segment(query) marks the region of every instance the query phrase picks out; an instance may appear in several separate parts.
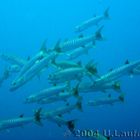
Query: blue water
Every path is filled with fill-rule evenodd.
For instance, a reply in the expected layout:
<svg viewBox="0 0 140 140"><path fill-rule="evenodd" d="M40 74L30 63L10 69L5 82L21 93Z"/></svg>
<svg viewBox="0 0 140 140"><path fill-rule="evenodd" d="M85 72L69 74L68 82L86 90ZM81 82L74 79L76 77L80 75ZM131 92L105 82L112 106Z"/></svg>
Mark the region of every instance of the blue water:
<svg viewBox="0 0 140 140"><path fill-rule="evenodd" d="M11 0L5 0L0 2L0 52L17 55L25 59L29 56L31 57L37 53L43 41L47 38L47 47L50 48L54 46L58 39L75 38L78 34L74 34L74 27L78 24L96 14L102 14L107 7L110 7L110 20L104 21L100 24L105 26L104 27L103 33L105 37L105 41L97 43L97 47L89 53L88 59L94 59L98 64L99 73L102 74L106 73L111 68L121 67L128 58L131 61L140 59L140 41L139 37L140 29L140 7L139 9L140 1L138 0L73 0L69 1L61 0ZM83 109L83 113L74 110L71 114L66 115L67 118L77 118L76 129L91 129L95 130L99 129L101 130L105 129L120 130L140 130L140 113L139 109L140 105L140 76L134 76L133 78L125 77L121 78L122 89L126 96L124 104L116 104L113 106L106 106L94 108L84 105ZM27 105L23 104L25 97L31 93L39 90L47 86L47 71L41 75L41 79L35 78L20 89L12 93L9 90L10 84L15 77L15 75L3 83L2 87L0 89L0 120L17 117L21 114L25 113L25 116L29 116L33 115L33 110L41 106L35 105ZM28 125L23 128L19 128L11 129L10 132L5 131L0 133L0 140L41 140L72 139L76 139L72 137L63 137L67 129L66 127L59 127L55 124L46 120L47 121L43 121L44 126L40 127L34 124ZM60 103L56 105L48 105L42 106L45 110L62 106L65 104ZM94 26L84 33L87 34L95 33L96 28ZM2 73L7 63L0 61L1 66L0 73ZM90 98L92 98L91 94L84 96L83 104ZM88 61L86 55L81 57L81 60ZM99 94L104 96L104 92ZM79 139L89 139L80 137ZM134 139L140 139L139 137Z"/></svg>

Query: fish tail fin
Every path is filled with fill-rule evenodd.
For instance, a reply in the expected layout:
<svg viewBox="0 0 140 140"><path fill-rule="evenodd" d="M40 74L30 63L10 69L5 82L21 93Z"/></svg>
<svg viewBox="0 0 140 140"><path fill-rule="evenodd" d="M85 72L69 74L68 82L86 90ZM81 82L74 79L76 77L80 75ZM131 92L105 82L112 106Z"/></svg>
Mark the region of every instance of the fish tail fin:
<svg viewBox="0 0 140 140"><path fill-rule="evenodd" d="M93 63L93 60L90 60L86 65L85 67L87 71L93 75L97 76L98 77L97 75L98 71L96 67L97 65L97 63Z"/></svg>
<svg viewBox="0 0 140 140"><path fill-rule="evenodd" d="M74 132L75 128L75 122L78 120L75 119L73 120L71 120L67 122L67 126L70 131L70 132Z"/></svg>
<svg viewBox="0 0 140 140"><path fill-rule="evenodd" d="M79 82L76 86L76 87L73 88L73 94L76 98L77 96L79 100Z"/></svg>
<svg viewBox="0 0 140 140"><path fill-rule="evenodd" d="M104 38L101 32L102 32L102 31L104 27L105 26L101 26L96 32L95 35L95 39L98 40L102 40L100 41L104 40Z"/></svg>
<svg viewBox="0 0 140 140"><path fill-rule="evenodd" d="M59 39L56 43L54 47L54 51L56 51L58 53L62 52L61 51L60 45L61 39Z"/></svg>
<svg viewBox="0 0 140 140"><path fill-rule="evenodd" d="M110 7L109 7L105 10L104 15L105 19L110 19L109 13Z"/></svg>
<svg viewBox="0 0 140 140"><path fill-rule="evenodd" d="M36 110L34 114L34 119L36 124L40 126L42 126L41 119L42 119L41 116L42 108L40 108Z"/></svg>
<svg viewBox="0 0 140 140"><path fill-rule="evenodd" d="M122 102L126 101L125 100L125 97L123 93L119 96L119 100Z"/></svg>
<svg viewBox="0 0 140 140"><path fill-rule="evenodd" d="M78 110L81 110L79 111L83 112L82 103L82 97L79 97L79 98L76 104Z"/></svg>

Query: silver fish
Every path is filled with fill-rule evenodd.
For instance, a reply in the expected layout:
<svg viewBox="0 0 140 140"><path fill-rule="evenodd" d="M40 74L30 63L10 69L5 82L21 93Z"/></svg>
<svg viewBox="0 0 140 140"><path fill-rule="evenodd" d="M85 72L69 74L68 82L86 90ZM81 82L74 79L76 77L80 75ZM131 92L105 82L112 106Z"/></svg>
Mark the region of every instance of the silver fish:
<svg viewBox="0 0 140 140"><path fill-rule="evenodd" d="M46 118L60 115L71 112L72 110L77 109L81 111L82 111L82 105L81 100L77 100L79 101L77 103L73 105L69 105L69 103L67 106L60 108L57 109L52 111L47 111L42 113L42 118Z"/></svg>
<svg viewBox="0 0 140 140"><path fill-rule="evenodd" d="M136 61L135 61L128 64L126 64L120 67L115 69L108 73L102 76L96 80L95 81L94 83L97 85L97 84L101 85L102 83L114 81L119 79L117 78L119 78L125 75L129 75L133 74L133 72L134 68L135 68L140 65L140 60Z"/></svg>
<svg viewBox="0 0 140 140"><path fill-rule="evenodd" d="M103 26L99 28L94 35L87 36L78 38L72 40L66 41L62 43L61 44L59 40L57 44L57 45L54 49L54 51L61 53L65 53L73 50L79 47L84 46L92 42L94 45L95 43L95 41L98 40L103 40L103 36L102 36L101 32L103 28Z"/></svg>
<svg viewBox="0 0 140 140"><path fill-rule="evenodd" d="M38 53L25 64L22 68L16 79L18 79L24 74L34 65L39 61L43 59L45 56L46 58L47 52L47 51L45 47L45 45L44 43L39 52L40 53Z"/></svg>
<svg viewBox="0 0 140 140"><path fill-rule="evenodd" d="M32 66L26 73L25 71L25 74L20 77L19 78L14 80L11 85L10 91L14 91L22 86L29 81L35 76L38 74L39 74L40 71L47 67L48 67L48 65L52 59L54 59L56 57L56 53L51 53L51 54L45 57L37 63Z"/></svg>
<svg viewBox="0 0 140 140"><path fill-rule="evenodd" d="M81 62L76 63L71 61L62 61L56 62L54 59L52 62L53 66L54 66L59 69L65 69L70 68L81 67Z"/></svg>
<svg viewBox="0 0 140 140"><path fill-rule="evenodd" d="M96 47L94 46L96 45L91 44L81 47L79 47L70 52L66 54L68 57L68 59L73 60L71 59L75 59L83 55L84 54L88 54L89 49Z"/></svg>
<svg viewBox="0 0 140 140"><path fill-rule="evenodd" d="M25 103L32 103L41 101L45 98L46 99L47 98L51 98L51 96L57 96L59 93L64 92L68 90L70 90L69 87L69 85L67 84L63 84L65 85L56 86L42 90L38 93L37 94L33 94L26 98Z"/></svg>
<svg viewBox="0 0 140 140"><path fill-rule="evenodd" d="M121 95L117 98L113 98L103 99L92 101L88 101L88 105L90 106L94 106L107 105L113 105L115 103L120 102L124 102L124 95L123 94Z"/></svg>
<svg viewBox="0 0 140 140"><path fill-rule="evenodd" d="M79 88L78 90L79 86L79 85L75 87L77 88L75 88L71 91L67 92L63 92L62 94L62 92L55 96L49 97L50 98L45 98L39 101L38 103L41 104L48 104L53 103L59 101L66 101L68 98L73 97L80 98L79 95L79 90L78 92Z"/></svg>
<svg viewBox="0 0 140 140"><path fill-rule="evenodd" d="M121 93L122 92L121 89L120 82L116 81L113 81L111 82L106 83L108 82L104 83L103 83L99 85L97 85L91 82L84 82L80 83L79 88L79 92L86 93L88 93L93 92L91 93L96 92L102 91L100 92L106 92L108 90L112 90L110 89L117 91L115 92Z"/></svg>
<svg viewBox="0 0 140 140"><path fill-rule="evenodd" d="M109 8L107 8L104 13L103 15L97 16L94 17L90 19L85 21L81 24L77 26L76 25L75 31L77 32L81 32L95 25L96 25L103 20L108 19L109 19Z"/></svg>

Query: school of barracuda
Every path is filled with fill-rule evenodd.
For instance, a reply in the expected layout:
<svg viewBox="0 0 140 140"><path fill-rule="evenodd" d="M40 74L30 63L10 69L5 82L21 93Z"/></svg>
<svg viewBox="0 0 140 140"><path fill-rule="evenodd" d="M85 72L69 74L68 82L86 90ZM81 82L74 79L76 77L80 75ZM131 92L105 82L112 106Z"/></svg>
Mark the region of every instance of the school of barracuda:
<svg viewBox="0 0 140 140"><path fill-rule="evenodd" d="M36 91L36 93L31 93L24 101L25 105L35 103L41 105L54 103L59 102L63 102L66 104L60 108L56 108L55 110L47 111L41 108L37 109L32 117L24 117L22 114L20 117L7 120L0 121L0 130L7 130L11 128L20 127L31 123L35 123L38 125L42 125L42 121L46 119L55 123L61 126L65 125L73 134L75 129L75 121L78 119L66 120L62 117L63 115L70 112L75 109L82 111L82 100L84 97L84 95L89 93L93 94L100 91L106 93L107 97L94 100L87 101L87 105L96 107L97 106L112 105L116 103L123 103L125 97L123 91L121 90L120 79L125 76L131 76L140 74L140 59L132 62L126 61L124 65L120 66L119 68L113 69L103 75L100 74L97 69L97 64L94 60L89 60L86 64L82 64L82 60L77 61L78 57L84 55L88 55L88 51L96 47L96 42L99 41L103 42L104 40L102 33L104 26L98 26L98 27L94 34L85 36L81 35L81 32L83 35L83 31L87 30L93 26L100 25L100 22L109 19L109 8L107 8L103 14L99 16L96 16L86 21L75 27L75 32L80 34L78 37L70 40L61 41L61 40L56 41L56 45L50 49L46 49L46 42L45 40L39 52L32 57L25 60L16 56L2 53L0 55L0 59L9 64L0 78L0 87L3 83L3 82L16 73L16 76L11 83L9 89L11 92L18 91L19 88L24 88L25 83L32 82L33 77L40 77L43 72L51 67L55 70L46 76L49 87L44 88L40 91ZM117 92L118 97L115 98L110 95L112 94L107 94L107 90L113 90ZM73 97L76 99L76 103L72 104L68 103L68 99ZM97 140L106 139L110 139L103 137L96 137ZM66 56L66 60L60 60L61 56Z"/></svg>

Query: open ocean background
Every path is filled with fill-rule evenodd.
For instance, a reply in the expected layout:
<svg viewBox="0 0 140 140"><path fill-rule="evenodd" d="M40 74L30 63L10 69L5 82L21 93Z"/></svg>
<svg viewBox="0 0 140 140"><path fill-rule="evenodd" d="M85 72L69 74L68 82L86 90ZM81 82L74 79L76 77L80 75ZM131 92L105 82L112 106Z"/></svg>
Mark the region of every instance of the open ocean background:
<svg viewBox="0 0 140 140"><path fill-rule="evenodd" d="M74 27L83 21L90 18L96 14L98 15L102 14L107 7L110 7L110 20L104 21L100 24L105 26L103 32L106 40L102 42L98 42L96 48L90 51L89 56L83 55L80 59L86 62L89 58L98 62L98 68L101 75L106 73L111 68L116 68L124 64L127 59L131 61L140 59L140 0L64 0L5 0L0 2L0 52L3 53L14 54L22 58L27 59L28 56L32 57L37 53L40 48L43 41L47 38L47 47L50 48L54 46L58 39L74 38L79 35L74 33ZM79 120L76 124L76 129L87 129L100 130L104 129L119 130L136 130L140 131L140 76L134 76L133 78L127 77L123 77L121 81L122 85L122 89L126 96L124 104L115 104L114 106L92 107L84 106L83 113L75 110L70 114L65 115L67 119L76 118ZM0 89L0 120L17 117L24 113L26 117L33 115L33 110L41 106L38 105L23 104L24 99L30 94L48 86L47 77L48 70L41 75L41 80L36 77L21 88L14 92L10 92L9 89L10 84L16 75L13 75L9 80L5 81ZM55 124L46 120L47 121L43 121L44 126L40 127L35 124L28 125L23 128L19 128L11 129L10 132L4 131L0 132L0 140L47 140L66 139L71 140L76 138L70 137L64 137L64 133L68 129L65 127L60 128ZM57 103L57 105L43 105L43 109L49 110L65 104L62 103ZM5 61L0 60L0 73L2 74L6 65ZM94 33L98 27L92 27L84 33L86 35ZM92 94L87 94L84 98L83 105L87 100L92 98ZM90 139L88 138L78 138L79 139ZM104 92L99 94L104 96ZM135 139L140 139L140 137Z"/></svg>

